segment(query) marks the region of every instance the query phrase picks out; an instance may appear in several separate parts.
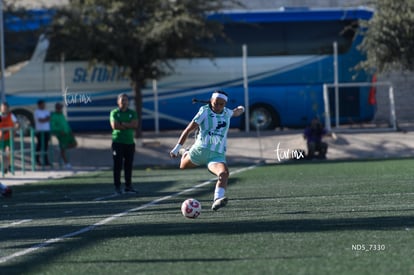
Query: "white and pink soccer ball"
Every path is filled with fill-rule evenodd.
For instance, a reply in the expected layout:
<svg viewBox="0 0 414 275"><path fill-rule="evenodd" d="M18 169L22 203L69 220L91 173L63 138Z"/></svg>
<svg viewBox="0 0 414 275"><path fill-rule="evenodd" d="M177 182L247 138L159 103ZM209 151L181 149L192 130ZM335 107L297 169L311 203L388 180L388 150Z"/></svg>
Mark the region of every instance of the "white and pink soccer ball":
<svg viewBox="0 0 414 275"><path fill-rule="evenodd" d="M181 206L181 211L184 217L188 218L193 219L197 218L201 213L201 204L198 200L191 198L189 198L184 201Z"/></svg>

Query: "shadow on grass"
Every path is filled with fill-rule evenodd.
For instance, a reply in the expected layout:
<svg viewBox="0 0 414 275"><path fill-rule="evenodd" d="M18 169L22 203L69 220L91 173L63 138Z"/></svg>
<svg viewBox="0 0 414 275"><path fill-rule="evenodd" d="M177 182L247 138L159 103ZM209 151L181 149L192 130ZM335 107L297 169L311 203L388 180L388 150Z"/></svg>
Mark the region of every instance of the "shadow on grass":
<svg viewBox="0 0 414 275"><path fill-rule="evenodd" d="M283 220L275 221L256 221L252 220L246 221L212 222L197 221L191 224L191 235L208 234L216 234L220 235L227 234L275 233L303 233L341 231L374 230L394 230L414 226L414 216L403 216L395 217L385 216L383 217L353 218L321 219ZM187 222L163 223L125 224L98 226L91 231L80 234L74 238L52 244L52 249L42 250L27 258L23 262L4 264L2 267L3 274L24 273L32 271L36 266L51 262L60 255L65 254L69 251L78 250L96 243L103 242L109 239L120 238L144 237L175 236L185 236L189 234L189 225ZM25 229L35 232L49 231L54 233L54 236L70 232L74 232L82 229L77 227L57 225L59 226L39 226ZM217 258L175 259L168 258L153 260L151 259L131 261L140 263L165 262L186 262L199 261L216 262L223 261L222 257ZM228 258L227 261L233 261L246 260L242 258ZM23 249L26 247L17 245L13 248L19 248ZM122 264L122 259L114 261ZM319 257L314 255L311 257ZM91 263L87 261L84 263Z"/></svg>
<svg viewBox="0 0 414 275"><path fill-rule="evenodd" d="M192 235L229 235L270 233L302 233L369 230L397 230L414 227L414 215L371 217L339 218L321 219L288 219L263 221L247 217L241 221L230 217L222 221L213 215L223 216L221 212L209 214L210 219L199 219L193 222L189 222L181 217L175 222L163 222L160 214L158 222L139 221L142 215L154 215L156 210L163 215L170 212L179 214L177 208L183 197L174 197L158 202L156 208L151 207L139 210L128 212L129 218L135 214L138 218L133 222L125 223L121 220L101 226L90 226L94 223L139 207L158 198L176 194L169 190L186 189L170 176L161 181L157 173L152 176L158 179L140 184L141 193L137 196L123 196L97 202L92 200L103 193L113 193L113 187L110 172L81 179L75 178L59 181L19 187L15 190L23 191L21 196L11 202L15 207L8 207L8 211L3 211L1 218L10 219L6 216L11 214L13 219L48 219L41 224L37 223L0 229L0 241L8 244L2 246L2 253L7 253L7 250L22 250L39 246L39 240L48 240L63 236L71 238L49 244L47 248L32 253L27 257L23 257L1 266L3 274L27 273L68 253L75 253L79 250L112 239L121 238L175 236L187 236L190 230ZM213 187L209 185L198 189L190 194L199 197L210 195ZM232 177L230 184L237 184L237 177ZM56 221L52 224L53 218L59 218L68 219L63 221ZM72 181L77 181L76 186Z"/></svg>
<svg viewBox="0 0 414 275"><path fill-rule="evenodd" d="M383 217L349 218L325 219L312 219L290 220L268 221L256 221L252 220L244 221L214 222L195 222L191 224L191 234L237 234L260 233L272 232L277 233L317 232L334 231L378 230L392 230L410 227L414 226L414 216L387 216ZM104 238L110 232L116 232L111 237L151 236L161 236L188 235L189 231L189 223L166 223L164 224L151 224L127 225L125 230L111 230L110 225L104 230L100 230Z"/></svg>

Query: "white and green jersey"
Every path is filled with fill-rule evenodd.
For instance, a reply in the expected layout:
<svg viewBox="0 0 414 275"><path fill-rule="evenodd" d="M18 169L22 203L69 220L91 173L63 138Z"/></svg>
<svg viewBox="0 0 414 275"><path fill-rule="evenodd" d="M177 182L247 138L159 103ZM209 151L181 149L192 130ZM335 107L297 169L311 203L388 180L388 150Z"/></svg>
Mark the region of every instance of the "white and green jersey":
<svg viewBox="0 0 414 275"><path fill-rule="evenodd" d="M220 153L224 153L226 151L227 135L228 130L230 125L230 120L233 114L232 110L225 107L221 114L216 114L210 109L209 105L201 106L198 112L193 119L199 126L199 131L194 145L209 149L209 150Z"/></svg>

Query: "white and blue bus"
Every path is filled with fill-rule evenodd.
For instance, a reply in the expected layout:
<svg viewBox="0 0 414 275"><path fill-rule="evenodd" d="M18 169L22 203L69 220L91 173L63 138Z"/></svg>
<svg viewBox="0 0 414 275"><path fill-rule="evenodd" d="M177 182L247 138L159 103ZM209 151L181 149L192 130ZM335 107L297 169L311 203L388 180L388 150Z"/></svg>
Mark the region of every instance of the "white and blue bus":
<svg viewBox="0 0 414 275"><path fill-rule="evenodd" d="M334 41L337 45L338 83L371 82L372 76L352 69L365 57L356 49L362 38L358 32L360 19L367 20L372 17L372 11L364 8L328 9L305 9L238 11L225 11L209 16L209 20L217 20L223 23L227 39L219 38L204 45L215 55L214 59L208 58L179 59L174 62L174 73L158 80L156 98L150 82L143 92L143 131L154 130L157 123L160 130L181 129L189 122L199 107L191 102L193 98L208 100L213 89L224 89L229 95L228 107L244 105L245 95L243 72L242 45L247 45L247 70L250 118L261 116L262 120L261 127L268 129L279 127L304 127L315 117L324 118L323 83L334 83ZM109 112L116 104L116 95L122 92L132 93L130 83L119 68L110 68L103 65L90 66L88 61L48 60L47 51L50 42L45 38L40 38L30 59L5 78L7 100L19 117L31 121L31 109L39 98L51 103L58 101L66 103L68 119L74 131L92 131L109 130ZM370 100L370 87L348 87L340 89L339 97L340 123L366 122L374 118L376 106ZM231 126L243 128L245 123L243 117L234 120ZM334 95L330 97L331 114L335 113ZM155 117L154 97L157 99L158 112ZM251 118L251 128L256 126ZM336 122L333 116L330 121Z"/></svg>

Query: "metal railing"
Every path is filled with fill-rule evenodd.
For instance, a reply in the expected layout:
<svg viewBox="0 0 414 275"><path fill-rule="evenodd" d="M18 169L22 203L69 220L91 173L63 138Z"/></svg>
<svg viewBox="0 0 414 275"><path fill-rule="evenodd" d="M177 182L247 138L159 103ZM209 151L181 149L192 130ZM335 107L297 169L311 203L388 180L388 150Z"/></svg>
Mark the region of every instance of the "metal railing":
<svg viewBox="0 0 414 275"><path fill-rule="evenodd" d="M3 128L0 129L1 133L1 137L3 137L5 132L9 131L10 141L9 149L8 153L4 147L0 152L0 172L3 178L5 175L6 169L12 174L14 175L16 170L16 157L20 158L20 163L19 168L23 174L26 172L28 163L31 171L36 171L36 157L38 153L40 163L40 167L43 171L46 165L44 157L47 155L50 160L53 160L53 150L52 137L51 135L50 137L48 149L49 150L45 151L45 144L44 133L40 132L41 136L41 148L40 152L36 152L35 130L31 127L27 129ZM5 167L5 162L6 158L10 158L9 167ZM49 162L53 169L53 161ZM24 135L28 130L29 136ZM18 144L18 147L15 145Z"/></svg>

